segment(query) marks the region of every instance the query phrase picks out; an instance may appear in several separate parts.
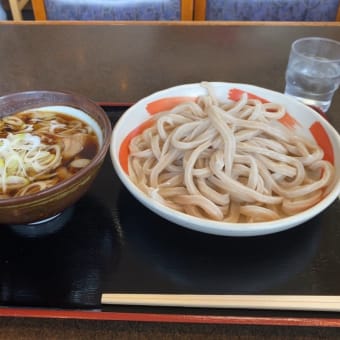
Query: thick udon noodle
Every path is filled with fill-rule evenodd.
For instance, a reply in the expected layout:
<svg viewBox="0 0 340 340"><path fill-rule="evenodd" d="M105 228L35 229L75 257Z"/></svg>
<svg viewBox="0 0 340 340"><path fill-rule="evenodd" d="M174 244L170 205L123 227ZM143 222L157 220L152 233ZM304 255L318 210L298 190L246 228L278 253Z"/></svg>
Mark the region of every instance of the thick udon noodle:
<svg viewBox="0 0 340 340"><path fill-rule="evenodd" d="M332 179L334 172L332 164L323 159L323 151L314 141L298 135L277 122L285 113L285 108L279 104L269 103L264 104L257 100L250 100L245 93L238 102L219 103L208 83L203 85L207 90L207 95L200 96L196 102L187 102L179 105L169 111L160 113L154 117L156 123L131 140L129 151L128 171L133 182L142 190L154 199L171 208L198 217L230 222L256 222L273 220L298 213L316 204L322 197L325 189Z"/></svg>
<svg viewBox="0 0 340 340"><path fill-rule="evenodd" d="M98 150L98 139L91 126L79 119L57 112L33 110L32 111L22 112L0 119L0 199L28 195L51 187L59 182L68 178L81 169L87 166Z"/></svg>

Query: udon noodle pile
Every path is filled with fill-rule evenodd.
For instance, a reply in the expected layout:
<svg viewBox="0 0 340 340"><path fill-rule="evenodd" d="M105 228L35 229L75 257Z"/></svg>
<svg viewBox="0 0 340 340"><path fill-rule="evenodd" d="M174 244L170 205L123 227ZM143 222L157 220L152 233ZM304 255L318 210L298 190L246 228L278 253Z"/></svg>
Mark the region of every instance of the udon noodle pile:
<svg viewBox="0 0 340 340"><path fill-rule="evenodd" d="M202 95L194 102L181 103L170 111L160 113L155 116L155 124L132 139L129 148L129 174L133 182L152 198L171 208L197 217L229 222L257 222L274 220L300 212L314 205L322 198L325 188L330 182L334 174L333 165L323 159L323 151L313 140L297 135L276 121L285 114L285 108L279 104L269 103L262 104L259 100L249 99L245 93L238 102L219 103L209 84L201 84L207 88L207 95Z"/></svg>

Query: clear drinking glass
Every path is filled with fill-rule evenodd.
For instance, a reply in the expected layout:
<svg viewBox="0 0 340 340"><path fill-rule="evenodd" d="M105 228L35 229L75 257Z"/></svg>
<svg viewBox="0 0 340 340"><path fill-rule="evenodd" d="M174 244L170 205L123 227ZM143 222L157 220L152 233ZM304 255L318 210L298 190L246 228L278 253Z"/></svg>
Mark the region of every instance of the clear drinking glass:
<svg viewBox="0 0 340 340"><path fill-rule="evenodd" d="M329 109L334 93L338 89L340 82L340 42L329 39L317 37L307 37L295 41L292 45L286 72L286 82L285 93L295 97L308 105L316 107L325 112Z"/></svg>

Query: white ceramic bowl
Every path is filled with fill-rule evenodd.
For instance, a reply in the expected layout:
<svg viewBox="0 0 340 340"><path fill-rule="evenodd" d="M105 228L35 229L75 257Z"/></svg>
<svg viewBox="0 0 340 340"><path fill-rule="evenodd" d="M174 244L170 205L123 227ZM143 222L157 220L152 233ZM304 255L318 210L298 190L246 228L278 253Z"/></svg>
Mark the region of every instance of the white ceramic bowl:
<svg viewBox="0 0 340 340"><path fill-rule="evenodd" d="M328 194L315 206L295 215L270 222L246 223L228 223L198 218L171 209L157 202L146 195L134 185L124 169L126 166L119 156L123 140L135 129L148 119L153 112L160 110L189 98L194 98L207 92L200 84L193 84L181 85L160 91L142 99L125 112L114 127L111 140L110 151L113 165L121 181L134 197L153 212L170 221L184 227L198 231L217 235L232 236L252 236L269 234L289 229L301 224L314 217L329 206L339 195L340 189L340 137L336 130L317 112L294 99L277 92L250 85L231 83L212 82L212 86L219 100L226 100L233 89L239 89L273 102L284 104L291 117L283 123L289 127L317 139L326 153L334 158L334 164L337 171L336 180L328 189ZM323 134L329 137L324 139Z"/></svg>

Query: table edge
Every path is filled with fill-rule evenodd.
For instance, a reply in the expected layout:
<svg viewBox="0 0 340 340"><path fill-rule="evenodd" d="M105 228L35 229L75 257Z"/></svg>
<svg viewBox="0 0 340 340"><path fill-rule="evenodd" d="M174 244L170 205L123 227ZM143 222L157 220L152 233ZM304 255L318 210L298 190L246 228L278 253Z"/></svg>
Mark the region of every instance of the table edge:
<svg viewBox="0 0 340 340"><path fill-rule="evenodd" d="M40 20L26 20L22 21L0 21L0 26L227 26L267 26L290 27L340 27L340 21L322 21L318 22L314 21L205 21L139 21L107 21L99 20L95 21L91 20L48 20L44 21Z"/></svg>

